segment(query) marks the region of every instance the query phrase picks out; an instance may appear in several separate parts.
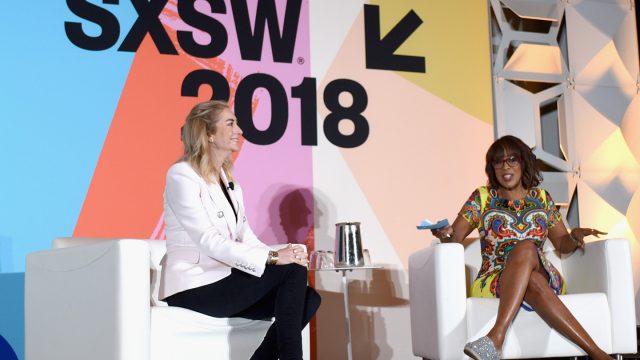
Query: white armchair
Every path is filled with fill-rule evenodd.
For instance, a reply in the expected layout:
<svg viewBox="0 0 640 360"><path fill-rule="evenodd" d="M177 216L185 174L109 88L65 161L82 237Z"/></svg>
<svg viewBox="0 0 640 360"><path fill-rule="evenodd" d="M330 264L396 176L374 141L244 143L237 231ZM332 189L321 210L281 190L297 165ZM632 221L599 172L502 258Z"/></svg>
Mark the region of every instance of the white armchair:
<svg viewBox="0 0 640 360"><path fill-rule="evenodd" d="M165 241L159 240L62 238L54 240L54 249L28 254L26 262L25 287L25 354L27 360L161 360L248 359L262 340L271 322L234 318L214 318L182 308L170 307L158 300L160 261L165 252ZM303 350L305 359L309 359L309 327L303 331Z"/></svg>
<svg viewBox="0 0 640 360"><path fill-rule="evenodd" d="M480 241L476 239L467 244L466 248L456 243L436 244L412 254L409 259L410 308L413 354L430 359L461 359L466 357L463 353L464 344L485 335L495 323L499 300L467 297L468 291L480 267ZM568 293L560 298L601 348L612 354L636 353L637 349L634 294L630 252L628 241L623 239L588 242L584 252L577 251L570 255L559 258L551 246L545 249L545 254L566 278ZM551 328L534 312L519 311L508 331L502 351L502 358L535 358L578 356L585 355L583 351Z"/></svg>

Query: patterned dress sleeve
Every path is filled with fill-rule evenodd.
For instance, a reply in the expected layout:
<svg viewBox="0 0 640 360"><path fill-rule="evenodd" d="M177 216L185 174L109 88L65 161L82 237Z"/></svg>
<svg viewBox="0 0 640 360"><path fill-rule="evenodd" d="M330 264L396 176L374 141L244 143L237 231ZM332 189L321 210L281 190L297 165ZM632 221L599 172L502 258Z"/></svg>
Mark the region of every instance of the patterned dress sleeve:
<svg viewBox="0 0 640 360"><path fill-rule="evenodd" d="M547 213L548 225L549 230L562 221L562 216L557 207L550 194L544 190L546 194L546 200L545 209Z"/></svg>
<svg viewBox="0 0 640 360"><path fill-rule="evenodd" d="M478 228L480 225L480 221L481 213L480 215L481 203L480 192L477 188L470 196L463 206L459 213L473 228Z"/></svg>

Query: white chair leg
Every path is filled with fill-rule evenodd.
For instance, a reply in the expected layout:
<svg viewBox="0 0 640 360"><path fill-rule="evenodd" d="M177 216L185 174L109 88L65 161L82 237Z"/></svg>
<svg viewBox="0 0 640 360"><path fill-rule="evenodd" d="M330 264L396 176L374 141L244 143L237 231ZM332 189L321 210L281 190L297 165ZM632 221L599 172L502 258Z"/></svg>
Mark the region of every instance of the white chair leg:
<svg viewBox="0 0 640 360"><path fill-rule="evenodd" d="M620 354L615 354L615 356L616 360L623 360L623 356Z"/></svg>

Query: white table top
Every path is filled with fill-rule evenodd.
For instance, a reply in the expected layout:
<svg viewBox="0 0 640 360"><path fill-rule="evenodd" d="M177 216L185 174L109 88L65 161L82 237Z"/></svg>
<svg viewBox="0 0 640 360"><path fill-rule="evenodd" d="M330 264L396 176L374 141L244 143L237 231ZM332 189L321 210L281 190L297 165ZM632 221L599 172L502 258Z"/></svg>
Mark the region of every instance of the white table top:
<svg viewBox="0 0 640 360"><path fill-rule="evenodd" d="M366 266L350 266L338 267L316 268L310 268L307 270L312 271L334 271L359 270L376 269L380 269L384 267L380 265L368 265Z"/></svg>

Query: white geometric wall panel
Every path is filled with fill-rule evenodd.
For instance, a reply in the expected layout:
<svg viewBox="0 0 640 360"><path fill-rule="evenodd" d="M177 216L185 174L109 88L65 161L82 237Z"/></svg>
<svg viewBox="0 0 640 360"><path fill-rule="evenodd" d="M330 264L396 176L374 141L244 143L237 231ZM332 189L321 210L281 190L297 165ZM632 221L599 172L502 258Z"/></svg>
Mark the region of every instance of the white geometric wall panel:
<svg viewBox="0 0 640 360"><path fill-rule="evenodd" d="M636 161L640 162L640 140L640 128L639 124L640 114L640 97L635 96L633 101L630 104L626 112L620 125L621 130L624 138L634 156Z"/></svg>
<svg viewBox="0 0 640 360"><path fill-rule="evenodd" d="M613 236L625 236L631 239L636 289L640 287L640 135L640 73L634 0L491 0L492 70L494 79L495 137L511 134L520 137L533 148L543 170L544 185L565 208L569 227L584 226L599 228Z"/></svg>
<svg viewBox="0 0 640 360"><path fill-rule="evenodd" d="M638 60L634 6L633 1L627 0L596 1L592 0L571 0L566 5L566 15L568 43L570 54L569 59L571 78L575 80L576 84L595 84L603 86L618 86L628 84L636 85L638 81Z"/></svg>

